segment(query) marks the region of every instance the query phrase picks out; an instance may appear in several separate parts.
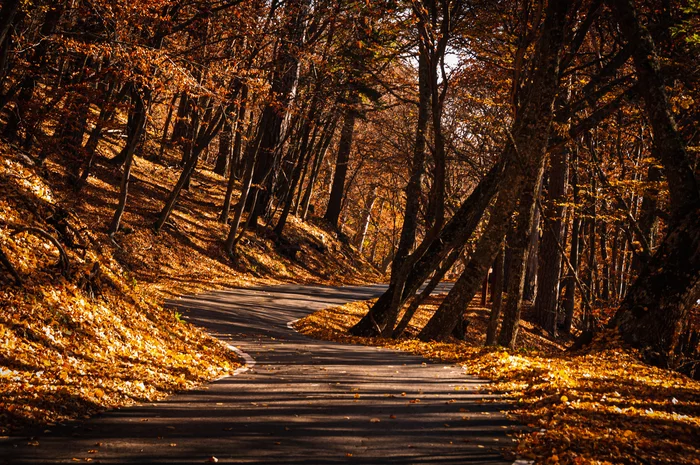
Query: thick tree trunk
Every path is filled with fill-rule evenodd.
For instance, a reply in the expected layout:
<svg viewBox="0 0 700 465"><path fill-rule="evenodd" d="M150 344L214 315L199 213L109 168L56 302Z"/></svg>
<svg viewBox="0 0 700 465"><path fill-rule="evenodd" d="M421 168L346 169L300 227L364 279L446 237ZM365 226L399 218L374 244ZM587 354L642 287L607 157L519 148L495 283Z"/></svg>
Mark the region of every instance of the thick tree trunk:
<svg viewBox="0 0 700 465"><path fill-rule="evenodd" d="M542 177L544 168L543 164L544 152L538 159L534 157L527 157L535 162L540 161L540 166L529 165L530 171L523 183L523 189L520 196L514 233L508 245L512 253L509 265L509 281L507 289L507 298L503 313L503 320L498 340L499 344L505 347L514 348L518 333L525 280L526 265L528 261L529 247L529 232L532 230L537 200L541 186Z"/></svg>
<svg viewBox="0 0 700 465"><path fill-rule="evenodd" d="M687 324L689 312L700 298L700 207L676 221L674 228L669 232L648 265L630 288L626 297L610 324L618 329L626 341L642 350L647 360L659 365L675 367L674 351Z"/></svg>

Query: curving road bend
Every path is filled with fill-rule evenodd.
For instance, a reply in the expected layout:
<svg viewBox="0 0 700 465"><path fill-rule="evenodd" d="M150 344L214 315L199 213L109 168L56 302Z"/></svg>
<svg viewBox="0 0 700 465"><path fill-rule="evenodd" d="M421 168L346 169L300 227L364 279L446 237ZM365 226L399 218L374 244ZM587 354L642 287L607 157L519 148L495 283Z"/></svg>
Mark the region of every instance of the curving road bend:
<svg viewBox="0 0 700 465"><path fill-rule="evenodd" d="M499 413L506 405L483 402L484 396L475 392L484 381L465 376L461 368L386 349L340 344L309 339L289 328L288 323L319 309L378 296L383 286L333 288L329 287L285 285L276 287L235 289L182 298L167 304L177 307L189 319L244 353L248 362L247 371L219 380L198 391L177 394L162 402L108 412L85 422L56 429L39 437L40 447L29 447L26 439L0 442L0 463L75 463L75 458L104 464L125 463L181 464L214 462L223 463L289 464L465 464L512 464L500 452L514 441L506 434L518 428Z"/></svg>

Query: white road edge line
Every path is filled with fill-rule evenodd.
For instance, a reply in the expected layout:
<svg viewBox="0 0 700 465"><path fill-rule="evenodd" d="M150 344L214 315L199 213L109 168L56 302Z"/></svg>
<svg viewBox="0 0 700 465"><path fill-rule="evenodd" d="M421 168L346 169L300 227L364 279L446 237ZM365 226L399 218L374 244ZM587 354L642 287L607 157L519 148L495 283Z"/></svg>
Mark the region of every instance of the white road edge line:
<svg viewBox="0 0 700 465"><path fill-rule="evenodd" d="M299 318L292 320L287 323L287 327L291 330L298 332L294 327L293 325L301 319L302 318Z"/></svg>
<svg viewBox="0 0 700 465"><path fill-rule="evenodd" d="M245 352L234 346L223 341L222 342L225 346L244 360L244 366L238 368L234 371L232 376L236 376L252 369L257 363L255 359ZM224 375L214 380L217 381L227 378L232 375Z"/></svg>

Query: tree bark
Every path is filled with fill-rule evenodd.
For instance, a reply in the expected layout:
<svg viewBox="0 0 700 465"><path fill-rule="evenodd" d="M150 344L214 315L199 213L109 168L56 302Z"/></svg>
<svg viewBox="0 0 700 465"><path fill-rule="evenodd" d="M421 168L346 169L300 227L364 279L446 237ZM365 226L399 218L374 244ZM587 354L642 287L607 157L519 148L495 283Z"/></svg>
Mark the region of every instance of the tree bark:
<svg viewBox="0 0 700 465"><path fill-rule="evenodd" d="M119 202L111 222L108 228L108 234L112 237L119 229L121 220L126 206L130 176L130 172L134 155L138 142L138 138L132 138L127 141L127 145L124 150L125 158L120 188ZM131 88L131 94L134 101L133 123L136 132L142 132L145 127L146 118L144 100L137 89Z"/></svg>
<svg viewBox="0 0 700 465"><path fill-rule="evenodd" d="M556 334L558 300L562 258L557 244L562 242L564 223L564 216L566 208L562 203L565 199L568 174L568 153L564 146L550 154L549 181L547 191L548 202L545 207L543 233L541 244L538 277L538 290L534 308L536 317L541 326L552 335Z"/></svg>
<svg viewBox="0 0 700 465"><path fill-rule="evenodd" d="M356 90L351 89L343 126L341 131L332 186L329 199L324 217L331 225L333 228L338 229L338 223L341 211L342 202L345 191L345 184L352 145L357 112L356 106L359 101L359 95Z"/></svg>
<svg viewBox="0 0 700 465"><path fill-rule="evenodd" d="M232 165L230 168L229 176L227 184L227 188L221 213L219 217L219 221L226 224L228 220L233 192L235 184L236 177L238 173L242 149L242 136L243 132L246 128L244 122L247 109L248 91L248 86L244 84L241 89L240 95L241 99L238 109L238 114L236 119L237 123L235 127L232 154Z"/></svg>
<svg viewBox="0 0 700 465"><path fill-rule="evenodd" d="M504 282L504 261L505 257L504 244L502 244L496 257L493 268L492 302L492 306L488 322L485 345L490 346L495 345L502 307Z"/></svg>
<svg viewBox="0 0 700 465"><path fill-rule="evenodd" d="M224 123L223 129L219 136L219 146L215 166L213 171L222 176L226 176L230 168L232 153L232 138L234 123L227 119Z"/></svg>
<svg viewBox="0 0 700 465"><path fill-rule="evenodd" d="M377 198L377 194L378 186L374 185L365 199L365 203L361 215L359 223L359 228L355 239L355 243L358 249L358 253L361 255L364 249L364 244L371 217L371 213Z"/></svg>

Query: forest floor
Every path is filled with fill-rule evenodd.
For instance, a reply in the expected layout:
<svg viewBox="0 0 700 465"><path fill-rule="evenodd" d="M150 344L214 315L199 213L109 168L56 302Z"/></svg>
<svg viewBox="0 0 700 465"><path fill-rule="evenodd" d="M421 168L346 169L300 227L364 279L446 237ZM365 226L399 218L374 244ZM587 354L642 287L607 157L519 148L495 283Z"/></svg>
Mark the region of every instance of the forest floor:
<svg viewBox="0 0 700 465"><path fill-rule="evenodd" d="M471 303L466 314L469 324L465 340L442 343L424 343L415 338L445 296L435 296L421 306L407 331L407 338L398 340L349 336L347 331L367 312L373 301L358 302L319 311L297 322L295 328L311 337L339 342L387 347L419 354L435 360L452 362L462 365L466 373L492 380L483 392L501 394L512 402L511 417L530 427L530 431L519 435L518 456L534 459L539 463L561 464L700 464L700 383L673 371L651 367L642 363L633 351L628 350L608 334L601 335L584 351L573 353L565 350L570 340L552 340L525 318L521 325L516 350L483 346L489 309L481 306L480 295Z"/></svg>
<svg viewBox="0 0 700 465"><path fill-rule="evenodd" d="M281 252L265 228L246 235L239 247L237 261L233 264L221 247L227 228L216 220L224 197L225 180L205 167L194 175L191 189L184 192L167 226L158 234L150 227L181 170L176 165L177 153L168 151L164 162L155 163L139 156L135 159L123 227L111 240L105 232L115 208L121 170L100 161L82 192L74 192L62 159L51 156L40 168L19 148L0 142L0 246L22 279L22 286L0 265L0 435L15 434L90 415L102 410L163 398L174 391L190 389L217 377L231 374L241 365L235 353L199 329L185 322L177 311L161 307L164 299L216 289L287 282L334 284L376 282L382 278L368 263L356 258L354 250L321 226L291 218L284 235L288 242L296 245L295 254ZM115 138L101 156L115 156L121 142ZM65 252L68 266L63 263L53 237Z"/></svg>

